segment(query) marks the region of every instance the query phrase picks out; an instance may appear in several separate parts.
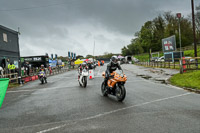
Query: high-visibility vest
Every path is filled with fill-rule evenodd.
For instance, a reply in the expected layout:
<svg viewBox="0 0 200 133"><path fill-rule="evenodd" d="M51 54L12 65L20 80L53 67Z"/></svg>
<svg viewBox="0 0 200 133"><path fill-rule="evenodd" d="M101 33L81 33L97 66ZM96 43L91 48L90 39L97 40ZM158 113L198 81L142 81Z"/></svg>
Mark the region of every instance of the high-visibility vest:
<svg viewBox="0 0 200 133"><path fill-rule="evenodd" d="M12 70L16 68L14 64L10 65L9 63L8 68L8 69Z"/></svg>

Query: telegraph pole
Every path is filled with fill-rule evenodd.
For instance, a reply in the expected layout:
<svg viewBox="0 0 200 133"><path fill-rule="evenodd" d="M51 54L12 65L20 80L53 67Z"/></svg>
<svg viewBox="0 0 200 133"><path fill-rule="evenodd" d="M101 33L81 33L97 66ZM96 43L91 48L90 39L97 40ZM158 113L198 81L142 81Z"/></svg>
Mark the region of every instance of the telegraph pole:
<svg viewBox="0 0 200 133"><path fill-rule="evenodd" d="M95 40L94 40L93 53L93 64L94 62L94 57L95 45Z"/></svg>
<svg viewBox="0 0 200 133"><path fill-rule="evenodd" d="M179 37L180 51L180 57L182 60L182 56L181 43L181 30L180 25L181 13L177 13L177 15L179 22Z"/></svg>
<svg viewBox="0 0 200 133"><path fill-rule="evenodd" d="M194 44L194 56L197 57L197 49L196 36L195 23L194 9L194 0L191 0L192 12L192 16L193 30Z"/></svg>

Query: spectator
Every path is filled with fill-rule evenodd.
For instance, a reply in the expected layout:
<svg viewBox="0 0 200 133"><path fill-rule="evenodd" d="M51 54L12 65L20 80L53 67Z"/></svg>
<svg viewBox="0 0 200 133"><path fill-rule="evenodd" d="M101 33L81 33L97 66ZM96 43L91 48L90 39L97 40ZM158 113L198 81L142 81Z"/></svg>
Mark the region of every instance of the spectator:
<svg viewBox="0 0 200 133"><path fill-rule="evenodd" d="M25 66L26 74L27 75L29 76L30 70L29 62L26 62Z"/></svg>
<svg viewBox="0 0 200 133"><path fill-rule="evenodd" d="M8 66L8 69L12 72L10 73L15 73L15 69L16 69L15 65L11 62Z"/></svg>
<svg viewBox="0 0 200 133"><path fill-rule="evenodd" d="M3 78L3 71L4 71L2 67L0 65L0 78Z"/></svg>
<svg viewBox="0 0 200 133"><path fill-rule="evenodd" d="M15 69L16 69L15 65L11 62L8 66L8 68L9 72L14 73L15 73ZM13 75L12 75L11 74L12 78L16 77Z"/></svg>

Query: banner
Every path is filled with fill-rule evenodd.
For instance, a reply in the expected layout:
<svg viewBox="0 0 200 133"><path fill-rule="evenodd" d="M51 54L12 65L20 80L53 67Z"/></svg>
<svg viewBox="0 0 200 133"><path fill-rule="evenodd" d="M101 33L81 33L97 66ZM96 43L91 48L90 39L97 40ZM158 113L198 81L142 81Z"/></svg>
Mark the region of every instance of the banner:
<svg viewBox="0 0 200 133"><path fill-rule="evenodd" d="M0 109L1 107L3 102L7 89L9 83L9 79L7 78L0 78Z"/></svg>
<svg viewBox="0 0 200 133"><path fill-rule="evenodd" d="M73 52L71 52L71 56L73 60Z"/></svg>
<svg viewBox="0 0 200 133"><path fill-rule="evenodd" d="M70 58L70 52L68 50L68 58Z"/></svg>
<svg viewBox="0 0 200 133"><path fill-rule="evenodd" d="M163 39L162 40L162 46L163 52L171 52L176 51L176 39L174 34L173 36Z"/></svg>
<svg viewBox="0 0 200 133"><path fill-rule="evenodd" d="M58 65L62 65L62 60L58 60L58 64L57 62Z"/></svg>
<svg viewBox="0 0 200 133"><path fill-rule="evenodd" d="M53 61L53 54L51 54L51 58Z"/></svg>
<svg viewBox="0 0 200 133"><path fill-rule="evenodd" d="M56 67L57 65L57 60L49 60L49 63L50 67Z"/></svg>

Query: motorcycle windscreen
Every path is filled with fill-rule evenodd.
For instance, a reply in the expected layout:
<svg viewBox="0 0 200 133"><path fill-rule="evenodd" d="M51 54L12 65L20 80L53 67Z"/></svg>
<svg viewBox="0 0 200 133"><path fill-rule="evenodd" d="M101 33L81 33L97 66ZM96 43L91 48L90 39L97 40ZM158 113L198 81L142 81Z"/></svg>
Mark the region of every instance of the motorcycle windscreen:
<svg viewBox="0 0 200 133"><path fill-rule="evenodd" d="M9 79L7 78L3 78L1 79L0 80L0 109L1 107L3 102L7 89L9 83Z"/></svg>

